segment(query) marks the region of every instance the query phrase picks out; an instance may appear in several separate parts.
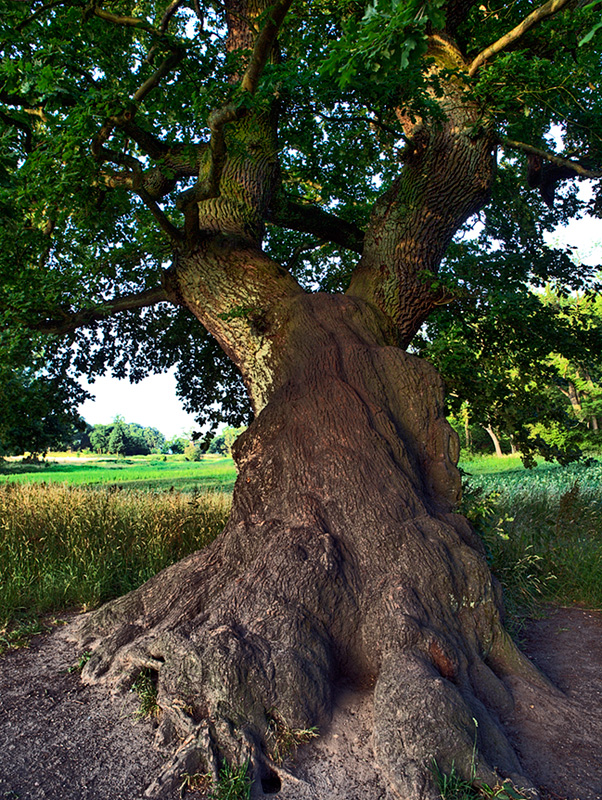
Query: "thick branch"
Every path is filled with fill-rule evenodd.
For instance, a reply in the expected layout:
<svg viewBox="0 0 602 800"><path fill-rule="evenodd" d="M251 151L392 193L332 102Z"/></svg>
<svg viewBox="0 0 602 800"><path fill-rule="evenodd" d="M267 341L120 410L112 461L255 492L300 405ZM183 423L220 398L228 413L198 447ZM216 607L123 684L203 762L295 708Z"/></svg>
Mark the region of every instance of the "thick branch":
<svg viewBox="0 0 602 800"><path fill-rule="evenodd" d="M172 0L172 1L164 13L159 29L160 32L164 34L167 30L169 23L171 19L175 13L183 4L184 0Z"/></svg>
<svg viewBox="0 0 602 800"><path fill-rule="evenodd" d="M71 314L65 314L62 318L44 320L30 325L31 329L44 333L58 335L63 335L84 326L103 320L120 312L147 307L170 299L162 286L132 295L116 298L93 308L87 309Z"/></svg>
<svg viewBox="0 0 602 800"><path fill-rule="evenodd" d="M500 137L499 142L502 146L520 150L526 153L537 156L559 167L564 168L581 177L593 179L602 177L602 171L588 169L579 162L559 156L528 144L522 142Z"/></svg>
<svg viewBox="0 0 602 800"><path fill-rule="evenodd" d="M241 84L242 89L251 93L255 92L262 72L269 58L279 30L292 3L292 0L279 0L269 9L266 22L256 39L251 58L244 75Z"/></svg>
<svg viewBox="0 0 602 800"><path fill-rule="evenodd" d="M156 88L162 79L172 71L183 58L185 54L183 50L177 50L168 55L154 73L143 84L136 92L133 98L134 102L139 103L155 88Z"/></svg>
<svg viewBox="0 0 602 800"><path fill-rule="evenodd" d="M113 14L96 5L93 9L93 14L102 19L113 24L144 30L156 36L160 36L160 31L156 29L143 18L133 17Z"/></svg>
<svg viewBox="0 0 602 800"><path fill-rule="evenodd" d="M473 61L469 67L468 74L472 77L485 62L490 58L500 52L519 39L531 28L547 17L553 15L570 2L570 0L548 0L548 2L538 8L530 14L517 26L494 43L481 52Z"/></svg>
<svg viewBox="0 0 602 800"><path fill-rule="evenodd" d="M270 211L269 221L279 226L316 235L322 240L329 241L342 247L360 253L363 247L364 233L357 225L346 221L315 206L297 203L287 198L280 198Z"/></svg>

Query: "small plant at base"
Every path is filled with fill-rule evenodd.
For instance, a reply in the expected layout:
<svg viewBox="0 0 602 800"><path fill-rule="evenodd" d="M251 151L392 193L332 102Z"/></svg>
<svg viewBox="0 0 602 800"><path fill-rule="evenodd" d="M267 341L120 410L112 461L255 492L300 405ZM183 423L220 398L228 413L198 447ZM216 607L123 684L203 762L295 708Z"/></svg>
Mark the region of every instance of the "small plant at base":
<svg viewBox="0 0 602 800"><path fill-rule="evenodd" d="M436 761L433 761L433 771L442 800L527 800L525 796L516 789L510 781L506 781L493 787L483 783L478 784L475 782L477 769L477 743L478 723L477 719L473 718L475 729L470 768L470 777L467 781L459 775L453 762L449 774L443 773L440 769Z"/></svg>
<svg viewBox="0 0 602 800"><path fill-rule="evenodd" d="M67 671L69 673L77 672L81 673L85 665L89 660L91 656L91 651L84 651L80 656L76 664L69 667Z"/></svg>
<svg viewBox="0 0 602 800"><path fill-rule="evenodd" d="M275 764L281 765L289 756L294 756L298 747L303 744L307 743L319 735L317 727L313 727L305 729L295 729L289 726L277 711L273 711L270 715L269 730L273 743L271 749L271 757Z"/></svg>
<svg viewBox="0 0 602 800"><path fill-rule="evenodd" d="M510 781L506 781L491 788L486 784L476 785L471 781L463 779L458 773L453 763L449 774L442 773L435 761L432 768L442 800L526 800L525 795L517 790Z"/></svg>
<svg viewBox="0 0 602 800"><path fill-rule="evenodd" d="M248 762L244 762L240 767L237 768L225 763L220 770L218 782L213 788L209 796L209 800L250 800L251 792L251 782L248 772Z"/></svg>
<svg viewBox="0 0 602 800"><path fill-rule="evenodd" d="M187 793L200 793L207 798L212 785L212 779L210 774L206 773L196 773L192 774L184 773L180 776L182 781L179 787L180 796L183 797Z"/></svg>
<svg viewBox="0 0 602 800"><path fill-rule="evenodd" d="M131 690L137 694L139 699L140 705L135 715L141 719L157 718L160 714L160 708L157 702L157 698L158 690L152 676L152 671L148 669L144 669L140 673L132 685Z"/></svg>

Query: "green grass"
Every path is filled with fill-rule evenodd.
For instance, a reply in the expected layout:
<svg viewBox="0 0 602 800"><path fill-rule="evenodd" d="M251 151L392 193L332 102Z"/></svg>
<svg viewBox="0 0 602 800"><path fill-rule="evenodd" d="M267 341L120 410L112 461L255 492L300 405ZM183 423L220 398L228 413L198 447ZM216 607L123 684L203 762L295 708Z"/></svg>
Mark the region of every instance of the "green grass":
<svg viewBox="0 0 602 800"><path fill-rule="evenodd" d="M464 464L466 485L462 509L482 535L489 552L492 569L505 587L507 604L511 612L533 612L539 603L579 603L598 608L602 608L602 463L598 461L569 465L543 464L532 470L527 470L505 458ZM496 461L500 470L493 470Z"/></svg>
<svg viewBox="0 0 602 800"><path fill-rule="evenodd" d="M162 456L143 456L129 458L101 457L88 461L75 458L63 461L50 460L38 463L29 463L21 461L8 461L0 465L0 484L8 482L29 483L65 483L71 485L105 487L116 483L123 488L148 489L156 490L173 488L180 491L191 491L195 489L231 491L237 474L232 458L207 456L198 462L188 462L179 457L169 457L164 461Z"/></svg>
<svg viewBox="0 0 602 800"><path fill-rule="evenodd" d="M103 491L63 484L49 484L6 482L0 486L0 634L12 620L39 615L71 607L91 607L135 588L164 567L212 541L223 527L229 512L229 495L217 492L209 493L153 492L115 488Z"/></svg>
<svg viewBox="0 0 602 800"><path fill-rule="evenodd" d="M160 717L160 708L157 702L158 690L156 683L156 672L154 675L150 669L145 669L141 671L131 687L131 691L138 695L139 705L136 715L139 719L150 719Z"/></svg>
<svg viewBox="0 0 602 800"><path fill-rule="evenodd" d="M210 774L197 773L193 774L184 773L180 776L181 780L179 790L182 797L186 796L190 793L199 793L208 800L250 800L252 783L249 774L249 767L248 762L244 762L239 768L235 767L225 763L221 766L217 782L214 781Z"/></svg>

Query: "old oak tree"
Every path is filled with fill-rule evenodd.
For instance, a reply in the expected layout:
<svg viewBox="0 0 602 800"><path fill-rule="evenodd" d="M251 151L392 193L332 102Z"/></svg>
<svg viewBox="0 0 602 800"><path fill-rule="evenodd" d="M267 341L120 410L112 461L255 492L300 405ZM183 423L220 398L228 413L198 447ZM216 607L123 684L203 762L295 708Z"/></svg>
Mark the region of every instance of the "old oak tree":
<svg viewBox="0 0 602 800"><path fill-rule="evenodd" d="M444 416L443 383L433 367L407 349L429 316L462 298L480 296L479 302L549 283L564 291L585 285L587 270L544 248L542 230L584 208L601 212L596 180L602 173L599 2L549 1L387 0L172 0L2 0L0 82L2 244L1 347L24 376L37 364L57 379L56 402L67 405L75 390L74 371L95 375L107 366L133 377L177 363L182 391L193 408L220 401L220 413L237 425L245 415L241 378L252 405L253 422L234 448L239 472L230 522L213 545L173 566L134 592L86 616L78 634L91 653L84 679L126 687L143 668L154 671L162 713L159 738L186 742L152 790L160 795L182 771L215 770L220 760L248 764L258 790L277 792L284 774L271 760L269 737L275 714L293 729L327 725L339 683L374 688L374 755L392 798L435 798L432 764L493 785L501 775L531 789L502 723L523 694L555 692L517 649L503 627L499 586L491 577L479 539L455 509L460 492L457 441ZM461 261L458 234L480 214L482 255ZM589 198L581 199L571 178L592 180Z"/></svg>

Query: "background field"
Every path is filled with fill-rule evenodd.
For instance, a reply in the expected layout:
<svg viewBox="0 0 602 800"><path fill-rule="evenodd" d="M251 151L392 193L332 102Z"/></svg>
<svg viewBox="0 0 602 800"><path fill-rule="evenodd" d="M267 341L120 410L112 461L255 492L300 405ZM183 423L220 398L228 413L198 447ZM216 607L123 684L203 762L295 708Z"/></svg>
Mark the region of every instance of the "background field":
<svg viewBox="0 0 602 800"><path fill-rule="evenodd" d="M198 462L184 460L183 456L138 456L123 458L108 456L96 457L66 457L63 453L55 457L50 456L46 462L30 463L20 460L8 460L4 465L0 464L0 482L53 483L65 483L71 485L105 487L109 485L119 485L123 488L161 490L174 488L179 491L208 490L232 491L236 475L234 464L231 458L208 455Z"/></svg>
<svg viewBox="0 0 602 800"><path fill-rule="evenodd" d="M41 615L70 608L89 608L135 588L165 566L210 543L219 534L227 520L236 471L231 459L212 455L199 462L186 462L180 457L147 457L56 460L44 465L9 461L0 466L0 650L26 640L23 634L37 629ZM466 487L460 510L467 515L483 539L492 568L504 587L511 627L519 631L521 618L548 603L579 603L602 609L602 463L598 461L567 466L543 463L534 470L525 470L517 456L487 457L461 462Z"/></svg>

